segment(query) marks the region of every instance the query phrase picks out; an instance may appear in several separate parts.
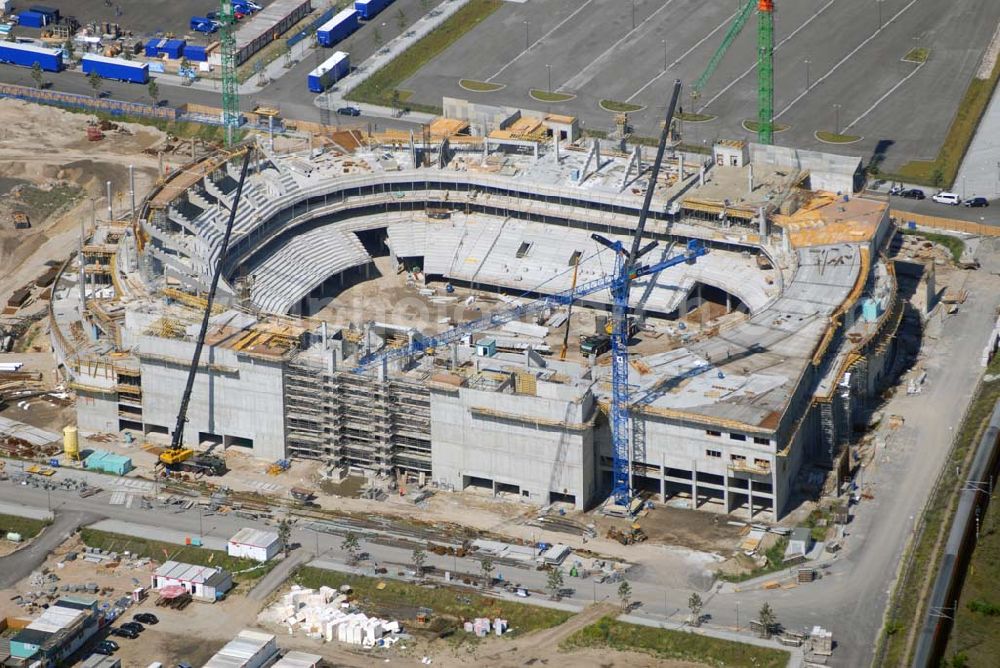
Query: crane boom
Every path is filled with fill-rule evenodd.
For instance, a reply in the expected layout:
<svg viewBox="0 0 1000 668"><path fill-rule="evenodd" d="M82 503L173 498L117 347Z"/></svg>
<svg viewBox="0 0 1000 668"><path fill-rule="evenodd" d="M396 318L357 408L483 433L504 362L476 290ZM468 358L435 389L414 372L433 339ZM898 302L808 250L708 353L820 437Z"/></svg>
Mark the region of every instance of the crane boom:
<svg viewBox="0 0 1000 668"><path fill-rule="evenodd" d="M710 59L708 64L703 72L692 86L692 96L698 96L732 44L741 32L750 16L755 4L754 0L749 0L737 13L734 20L719 46Z"/></svg>
<svg viewBox="0 0 1000 668"><path fill-rule="evenodd" d="M214 300L221 274L249 166L252 151L249 147L244 156L240 177L230 210L226 228L219 252L218 259L206 299L206 304L185 386L181 396L176 425L172 435L170 447L168 451L161 454L161 461L166 464L178 463L193 454L183 448L183 435L191 396L199 362L204 345Z"/></svg>

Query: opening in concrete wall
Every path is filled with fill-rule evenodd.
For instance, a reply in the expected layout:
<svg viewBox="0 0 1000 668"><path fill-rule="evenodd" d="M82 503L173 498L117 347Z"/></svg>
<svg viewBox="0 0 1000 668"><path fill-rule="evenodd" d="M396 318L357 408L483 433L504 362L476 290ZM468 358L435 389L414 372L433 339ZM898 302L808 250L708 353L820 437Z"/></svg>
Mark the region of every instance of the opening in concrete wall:
<svg viewBox="0 0 1000 668"><path fill-rule="evenodd" d="M239 447L251 449L254 447L254 443L252 439L248 438L233 436L223 436L223 443L225 447Z"/></svg>
<svg viewBox="0 0 1000 668"><path fill-rule="evenodd" d="M473 476L463 476L463 488L473 488L486 489L493 491L494 488L493 481L490 479Z"/></svg>
<svg viewBox="0 0 1000 668"><path fill-rule="evenodd" d="M576 499L575 495L566 493L550 492L549 495L549 503L566 503L574 505L576 504Z"/></svg>

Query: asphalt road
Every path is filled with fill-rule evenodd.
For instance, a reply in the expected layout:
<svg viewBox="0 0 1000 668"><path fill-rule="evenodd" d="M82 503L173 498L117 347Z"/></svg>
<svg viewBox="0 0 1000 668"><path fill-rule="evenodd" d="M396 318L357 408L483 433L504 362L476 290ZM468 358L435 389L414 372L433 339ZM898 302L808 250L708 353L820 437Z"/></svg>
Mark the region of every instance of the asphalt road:
<svg viewBox="0 0 1000 668"><path fill-rule="evenodd" d="M101 519L99 514L82 511L63 510L57 513L52 524L26 546L5 557L0 558L0 589L8 588L28 576L44 562L50 552L65 541L80 527ZM10 498L7 494L4 499Z"/></svg>
<svg viewBox="0 0 1000 668"><path fill-rule="evenodd" d="M647 105L630 116L640 135L655 136L672 81L678 77L685 83L684 109L718 116L714 122L686 124L692 143L721 138L753 138L741 125L743 119L756 118L756 17L752 17L695 103L687 95L722 40L738 4L737 0L637 0L634 29L630 2L619 0L550 0L546 2L508 3L402 85L415 91L415 101L439 104L443 94L481 102L531 108L546 107L527 96L530 88L558 90L578 96L569 102L548 105L552 111L578 115L586 126L607 129L613 125L613 114L599 108L601 98ZM774 136L777 144L869 156L878 146L885 154L884 168L892 170L907 160L935 157L957 105L1000 18L1000 4L990 0L956 0L945 7L931 0L817 0L813 2L778 2L775 17L775 117L790 128ZM856 144L831 146L816 140L816 130L838 130L864 138ZM461 77L506 85L494 93L468 93L457 84ZM922 66L901 60L913 47L929 47L932 57Z"/></svg>

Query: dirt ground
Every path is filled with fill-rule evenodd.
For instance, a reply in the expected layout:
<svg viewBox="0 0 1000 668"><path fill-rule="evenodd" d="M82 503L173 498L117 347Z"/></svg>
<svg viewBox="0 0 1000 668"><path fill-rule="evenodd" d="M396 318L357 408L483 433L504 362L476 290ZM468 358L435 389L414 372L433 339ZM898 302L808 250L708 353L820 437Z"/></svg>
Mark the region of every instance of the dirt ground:
<svg viewBox="0 0 1000 668"><path fill-rule="evenodd" d="M106 182L111 181L114 210L121 211L129 204L128 164L135 165L138 198L149 189L156 177L158 166L157 150L165 145L167 137L155 128L133 124L120 124L120 130L106 131L104 140L90 143L85 136L89 116L13 100L0 100L0 190L4 195L0 200L0 262L5 269L0 278L0 301L5 302L13 290L26 284L45 270L45 261L64 260L78 245L80 220L89 221L92 216L91 196L97 200L93 208L99 218L107 217ZM15 230L10 216L13 210L23 210L31 218L31 229ZM39 216L29 205L34 201L46 215ZM26 187L31 189L32 197L23 197ZM171 164L173 156L168 153L165 164Z"/></svg>

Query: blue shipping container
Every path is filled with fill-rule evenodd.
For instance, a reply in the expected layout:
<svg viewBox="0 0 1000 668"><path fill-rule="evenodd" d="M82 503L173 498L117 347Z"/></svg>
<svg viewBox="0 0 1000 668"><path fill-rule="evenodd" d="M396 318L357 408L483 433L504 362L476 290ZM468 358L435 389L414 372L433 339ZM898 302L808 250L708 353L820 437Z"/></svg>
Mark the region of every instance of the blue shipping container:
<svg viewBox="0 0 1000 668"><path fill-rule="evenodd" d="M309 74L307 80L309 90L316 93L322 93L349 73L350 67L349 54L338 50L327 60Z"/></svg>
<svg viewBox="0 0 1000 668"><path fill-rule="evenodd" d="M183 56L190 61L195 62L207 62L208 58L207 47L199 45L195 45L187 44L183 50Z"/></svg>
<svg viewBox="0 0 1000 668"><path fill-rule="evenodd" d="M344 39L354 32L359 27L358 18L359 15L356 9L348 7L337 14L327 22L317 29L317 40L320 46L327 47L331 47Z"/></svg>
<svg viewBox="0 0 1000 668"><path fill-rule="evenodd" d="M29 10L18 14L18 24L21 26L31 28L41 28L45 26L50 22L47 16L43 14Z"/></svg>
<svg viewBox="0 0 1000 668"><path fill-rule="evenodd" d="M359 13L361 18L365 20L370 20L373 18L390 4L392 0L355 0L355 8Z"/></svg>
<svg viewBox="0 0 1000 668"><path fill-rule="evenodd" d="M44 72L59 72L63 67L61 50L51 49L27 44L8 42L0 42L0 62L8 63L28 67L32 67L37 61Z"/></svg>
<svg viewBox="0 0 1000 668"><path fill-rule="evenodd" d="M85 54L82 59L82 69L85 74L95 72L102 78L142 84L149 83L149 69L148 64L90 54Z"/></svg>
<svg viewBox="0 0 1000 668"><path fill-rule="evenodd" d="M184 48L186 44L185 40L167 40L165 44L161 47L161 52L166 54L170 59L180 59Z"/></svg>
<svg viewBox="0 0 1000 668"><path fill-rule="evenodd" d="M43 5L31 5L28 10L44 15L48 18L48 22L51 23L58 22L60 17L60 13L58 9Z"/></svg>
<svg viewBox="0 0 1000 668"><path fill-rule="evenodd" d="M158 40L152 40L146 43L145 48L145 56L151 58L155 58L159 56L163 45L168 41L164 39L160 39Z"/></svg>

